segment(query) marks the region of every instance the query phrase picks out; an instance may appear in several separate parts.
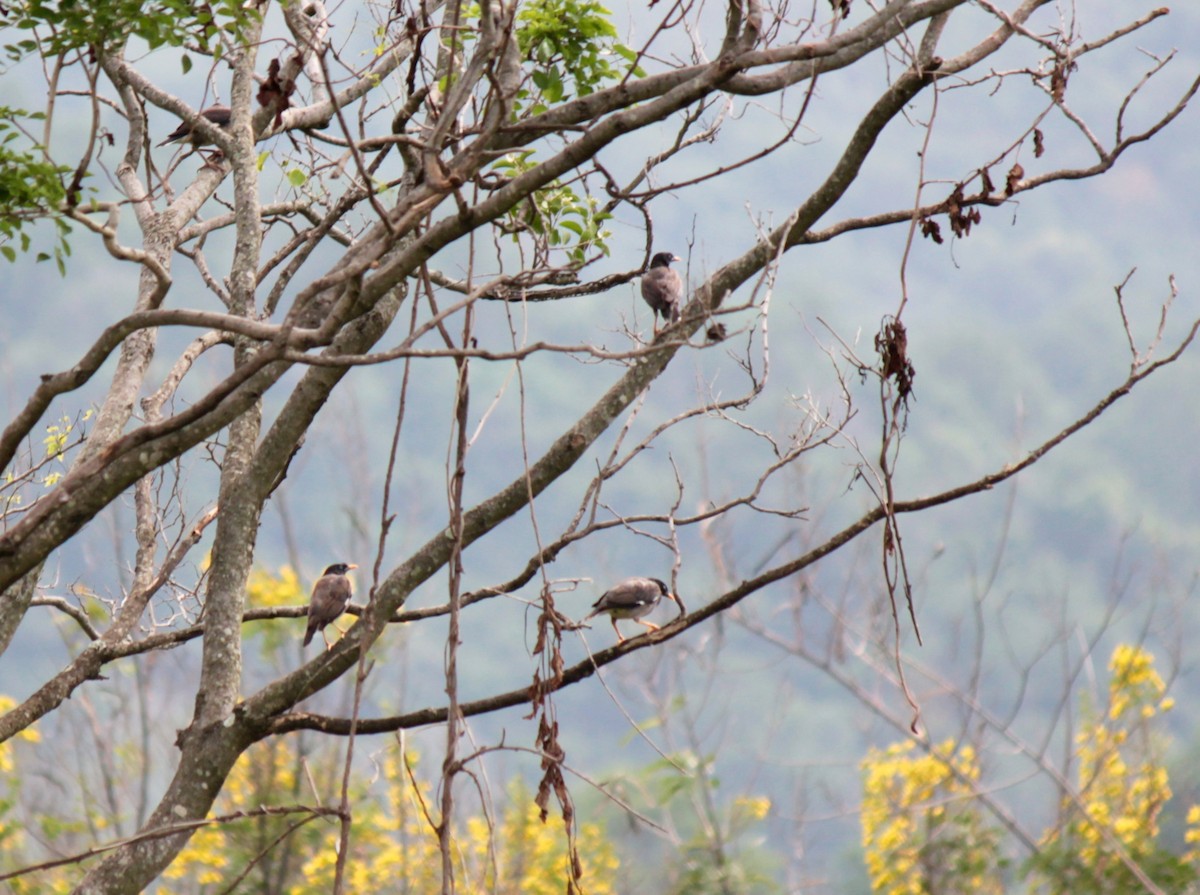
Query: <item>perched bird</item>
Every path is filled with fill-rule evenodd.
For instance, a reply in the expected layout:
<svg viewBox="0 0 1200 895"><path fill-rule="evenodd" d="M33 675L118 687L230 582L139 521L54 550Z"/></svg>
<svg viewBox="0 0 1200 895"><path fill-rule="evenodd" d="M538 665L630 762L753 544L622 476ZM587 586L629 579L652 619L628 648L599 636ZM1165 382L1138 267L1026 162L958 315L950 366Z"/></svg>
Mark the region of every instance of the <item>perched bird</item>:
<svg viewBox="0 0 1200 895"><path fill-rule="evenodd" d="M185 121L180 123L178 127L164 140L156 145L160 147L172 143L182 143L189 142L196 146L208 145L211 141L207 140L199 133L194 131L193 125ZM203 109L200 114L206 119L221 128L227 128L231 120L231 108L219 105Z"/></svg>
<svg viewBox="0 0 1200 895"><path fill-rule="evenodd" d="M658 630L658 626L648 621L642 621L642 617L650 613L664 596L672 600L677 600L663 581L655 578L632 577L622 581L603 594L594 605L591 613L585 617L584 621L602 613L608 613L619 641L624 643L624 639L616 623L618 619L633 620L651 630Z"/></svg>
<svg viewBox="0 0 1200 895"><path fill-rule="evenodd" d="M657 319L660 314L665 322L674 323L680 319L683 294L683 283L678 272L670 268L671 262L682 260L670 252L661 252L654 255L649 268L641 277L641 290L644 301L654 310L656 330Z"/></svg>
<svg viewBox="0 0 1200 895"><path fill-rule="evenodd" d="M327 567L314 586L309 606L307 628L303 643L306 647L311 641L315 632L320 630L328 650L331 646L323 630L344 612L352 594L351 584L345 573L358 567L354 564L337 563Z"/></svg>

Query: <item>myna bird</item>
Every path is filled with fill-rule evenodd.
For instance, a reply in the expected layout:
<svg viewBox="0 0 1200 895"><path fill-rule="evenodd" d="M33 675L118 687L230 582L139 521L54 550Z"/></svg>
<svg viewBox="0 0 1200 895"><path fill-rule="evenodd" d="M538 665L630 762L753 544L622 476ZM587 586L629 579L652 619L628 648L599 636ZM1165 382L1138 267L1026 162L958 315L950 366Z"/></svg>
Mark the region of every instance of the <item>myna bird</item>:
<svg viewBox="0 0 1200 895"><path fill-rule="evenodd" d="M664 322L675 323L680 319L683 296L683 284L679 273L670 267L671 262L682 260L670 252L661 252L654 255L649 268L641 277L641 291L644 299L654 312L656 330L658 316L662 316Z"/></svg>
<svg viewBox="0 0 1200 895"><path fill-rule="evenodd" d="M156 146L160 147L172 143L184 143L189 142L198 147L212 143L196 131L191 123L184 121L164 140ZM221 128L227 128L231 120L231 111L229 107L217 105L201 110L200 115L215 125Z"/></svg>
<svg viewBox="0 0 1200 895"><path fill-rule="evenodd" d="M307 646L311 641L315 632L320 630L327 649L332 648L323 630L343 613L352 595L352 586L345 573L358 567L354 564L337 563L327 567L314 586L309 606L307 627L303 645Z"/></svg>
<svg viewBox="0 0 1200 895"><path fill-rule="evenodd" d="M603 594L594 605L591 613L585 617L585 621L601 613L608 613L613 627L620 643L625 640L615 622L620 619L633 620L653 631L658 630L658 626L648 621L643 621L642 617L650 613L664 596L672 600L677 600L663 581L655 578L632 577L622 581Z"/></svg>

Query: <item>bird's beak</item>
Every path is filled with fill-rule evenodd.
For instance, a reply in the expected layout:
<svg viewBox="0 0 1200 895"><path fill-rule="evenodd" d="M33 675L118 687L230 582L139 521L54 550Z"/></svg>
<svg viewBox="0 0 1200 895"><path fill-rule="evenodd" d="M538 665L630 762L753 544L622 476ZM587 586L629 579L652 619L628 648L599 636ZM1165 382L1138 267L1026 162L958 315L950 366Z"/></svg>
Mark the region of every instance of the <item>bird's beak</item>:
<svg viewBox="0 0 1200 895"><path fill-rule="evenodd" d="M682 262L682 258L678 256L672 256L672 260L675 262Z"/></svg>
<svg viewBox="0 0 1200 895"><path fill-rule="evenodd" d="M665 594L667 598L677 603L679 602L677 596L669 592Z"/></svg>
<svg viewBox="0 0 1200 895"><path fill-rule="evenodd" d="M348 571L349 570L353 570L358 568L357 564L350 563L352 564L347 564Z"/></svg>

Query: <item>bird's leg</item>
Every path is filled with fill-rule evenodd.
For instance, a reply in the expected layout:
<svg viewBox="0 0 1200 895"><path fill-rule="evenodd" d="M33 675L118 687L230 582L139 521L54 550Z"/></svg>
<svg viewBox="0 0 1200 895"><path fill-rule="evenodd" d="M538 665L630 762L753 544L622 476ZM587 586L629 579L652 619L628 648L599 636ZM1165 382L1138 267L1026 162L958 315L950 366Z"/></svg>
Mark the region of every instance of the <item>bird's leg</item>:
<svg viewBox="0 0 1200 895"><path fill-rule="evenodd" d="M338 632L341 637L345 637L348 629L343 629L334 622L331 622L329 626L333 627ZM333 644L330 644L327 638L326 629L322 629L322 635L325 640L327 649L332 649Z"/></svg>
<svg viewBox="0 0 1200 895"><path fill-rule="evenodd" d="M623 643L625 639L621 633L618 627L616 618L610 616L610 621L617 635L618 641L619 643Z"/></svg>
<svg viewBox="0 0 1200 895"><path fill-rule="evenodd" d="M635 619L635 622L646 627L651 631L656 631L661 630L659 626L653 623L639 619Z"/></svg>

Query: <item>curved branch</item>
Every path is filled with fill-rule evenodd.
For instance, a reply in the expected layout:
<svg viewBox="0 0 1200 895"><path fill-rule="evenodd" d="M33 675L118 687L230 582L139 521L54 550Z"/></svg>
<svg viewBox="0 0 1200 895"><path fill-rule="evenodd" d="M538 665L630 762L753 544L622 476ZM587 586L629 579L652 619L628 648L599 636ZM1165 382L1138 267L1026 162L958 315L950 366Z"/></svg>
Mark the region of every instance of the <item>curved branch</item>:
<svg viewBox="0 0 1200 895"><path fill-rule="evenodd" d="M793 575L843 547L887 517L888 509L877 505L819 545L792 560L746 580L700 608L680 616L657 630L619 643L595 653L563 671L560 681L552 686L543 681L542 687L557 691L588 678L600 668L632 653L673 639L706 620L721 613L770 584ZM891 509L896 514L916 512L949 503L991 489L1041 460L1052 450L1091 423L1145 379L1181 358L1200 331L1199 318L1170 355L1143 367L1094 405L1087 413L1029 452L1024 459L973 481L924 498L896 502ZM262 735L313 729L328 734L349 735L351 720L304 712L289 712L269 721ZM446 707L430 707L388 718L356 719L356 733L386 733L445 721ZM528 702L530 695L529 688L520 688L458 705L459 712L467 716L485 714ZM340 644L354 637L356 625ZM346 650L352 656L357 650Z"/></svg>

